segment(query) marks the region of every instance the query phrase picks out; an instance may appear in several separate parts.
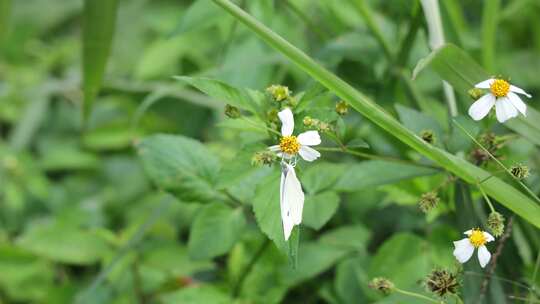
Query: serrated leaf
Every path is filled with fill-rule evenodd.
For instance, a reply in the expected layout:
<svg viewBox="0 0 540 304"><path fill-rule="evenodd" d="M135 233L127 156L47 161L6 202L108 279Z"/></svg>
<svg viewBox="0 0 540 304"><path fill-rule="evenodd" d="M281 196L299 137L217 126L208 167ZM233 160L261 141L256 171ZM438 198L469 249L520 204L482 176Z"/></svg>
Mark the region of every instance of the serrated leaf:
<svg viewBox="0 0 540 304"><path fill-rule="evenodd" d="M211 201L220 195L215 189L218 174L220 170L220 165L218 159L208 151L204 145L193 139L181 136L158 134L143 139L137 146L138 152L146 172L157 186L165 190L170 191L181 199L188 201L199 201L205 203Z"/></svg>
<svg viewBox="0 0 540 304"><path fill-rule="evenodd" d="M82 49L83 65L83 81L84 101L83 114L85 118L90 114L94 100L99 92L103 78L112 43L115 27L118 4L118 0L84 0L83 23L83 45Z"/></svg>
<svg viewBox="0 0 540 304"><path fill-rule="evenodd" d="M221 203L213 203L202 208L196 217L191 227L188 245L189 255L195 259L206 259L215 257L223 254L229 251L240 236L246 223L242 208L233 209Z"/></svg>
<svg viewBox="0 0 540 304"><path fill-rule="evenodd" d="M359 224L357 225L343 226L327 232L319 239L320 242L337 247L342 247L358 251L367 249L368 242L371 234L369 230L365 227Z"/></svg>

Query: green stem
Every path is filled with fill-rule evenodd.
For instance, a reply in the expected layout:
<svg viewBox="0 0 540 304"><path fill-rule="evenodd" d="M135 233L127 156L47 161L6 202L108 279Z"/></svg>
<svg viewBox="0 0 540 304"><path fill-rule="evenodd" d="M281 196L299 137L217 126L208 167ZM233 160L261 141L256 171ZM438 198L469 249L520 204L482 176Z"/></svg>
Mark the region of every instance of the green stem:
<svg viewBox="0 0 540 304"><path fill-rule="evenodd" d="M486 171L461 158L425 142L413 132L404 126L377 104L363 94L316 62L304 53L228 0L212 0L244 24L270 46L276 49L340 98L349 103L351 107L404 143L430 159L470 184L475 184L490 174ZM537 227L540 227L540 207L525 194L495 176L485 183L484 190L493 198Z"/></svg>
<svg viewBox="0 0 540 304"><path fill-rule="evenodd" d="M263 126L259 124L245 116L241 116L240 118L253 126L259 129L271 132L281 137L281 134L275 130L270 128L266 126Z"/></svg>
<svg viewBox="0 0 540 304"><path fill-rule="evenodd" d="M405 295L417 298L422 299L429 302L436 303L440 304L441 303L445 303L442 301L438 301L434 299L417 293L404 290L398 288L394 288L394 291Z"/></svg>
<svg viewBox="0 0 540 304"><path fill-rule="evenodd" d="M480 184L479 182L477 185L477 186L481 192L491 211L491 212L495 212L495 210L492 203Z"/></svg>

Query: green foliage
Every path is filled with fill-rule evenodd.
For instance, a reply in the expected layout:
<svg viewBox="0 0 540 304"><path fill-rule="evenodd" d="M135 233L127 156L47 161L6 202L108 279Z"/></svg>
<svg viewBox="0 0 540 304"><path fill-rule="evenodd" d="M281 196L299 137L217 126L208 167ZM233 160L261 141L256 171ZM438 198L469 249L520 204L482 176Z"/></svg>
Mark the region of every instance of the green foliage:
<svg viewBox="0 0 540 304"><path fill-rule="evenodd" d="M436 268L458 274L458 294L463 303L505 303L513 300L538 301L540 237L539 179L540 115L538 111L540 30L537 7L530 1L439 1L439 8L431 2L366 0L320 1L137 0L129 1L0 0L0 303L100 304L105 303L389 303L459 302L454 296L441 299L427 289L426 278ZM282 126L277 112L290 107L295 119L294 135L317 130L322 143L313 147L322 155L310 163L298 155L290 160L305 196L302 221L285 242L280 207L281 157L267 148L280 143ZM469 105L486 91L469 92L475 84L492 76L507 78L534 96L526 101L528 114L501 124L489 116L478 123L467 116ZM475 252L470 261L460 266L453 255L454 241L464 238L463 232L474 227L489 229L491 208L505 219L503 234L486 245L493 258L486 268L480 268ZM397 289L385 297L368 287L374 277L386 277ZM502 167L526 166L531 174L516 182ZM437 206L425 214L418 205L427 192L438 198ZM477 143L486 144L500 164L481 152ZM456 103L447 103L448 91L441 79L453 88ZM436 39L444 34L447 43L430 52ZM486 286L484 274L493 272Z"/></svg>

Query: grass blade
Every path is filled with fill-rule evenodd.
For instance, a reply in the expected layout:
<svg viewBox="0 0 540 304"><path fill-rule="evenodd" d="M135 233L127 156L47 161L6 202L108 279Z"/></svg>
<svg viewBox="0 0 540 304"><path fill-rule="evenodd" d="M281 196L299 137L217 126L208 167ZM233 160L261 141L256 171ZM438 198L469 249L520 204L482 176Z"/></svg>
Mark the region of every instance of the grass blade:
<svg viewBox="0 0 540 304"><path fill-rule="evenodd" d="M116 20L118 0L85 0L84 4L83 21L83 46L82 50L83 62L83 86L84 96L83 115L84 121L88 117L91 111L93 103L100 89L105 71L107 60L108 59L112 43Z"/></svg>
<svg viewBox="0 0 540 304"><path fill-rule="evenodd" d="M228 0L212 0L257 34L260 38L283 54L307 73L341 98L346 101L356 110L407 145L429 158L469 183L473 184L491 175L484 170L473 165L465 160L426 143L419 137L399 123L396 119L360 92L332 73L327 70L300 50L278 35ZM484 183L484 190L493 198L536 226L540 228L540 207L523 193L498 178L494 177Z"/></svg>

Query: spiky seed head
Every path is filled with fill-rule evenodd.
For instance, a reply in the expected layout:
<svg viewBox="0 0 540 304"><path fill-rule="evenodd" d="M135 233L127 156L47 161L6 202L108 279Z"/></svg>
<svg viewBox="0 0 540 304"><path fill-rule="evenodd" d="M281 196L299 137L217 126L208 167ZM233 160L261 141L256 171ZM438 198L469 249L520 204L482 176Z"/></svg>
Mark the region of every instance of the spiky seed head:
<svg viewBox="0 0 540 304"><path fill-rule="evenodd" d="M440 297L444 297L448 295L456 294L458 290L459 286L459 282L456 274L452 273L447 270L441 269L436 269L429 274L426 279L426 285L428 290L436 294Z"/></svg>
<svg viewBox="0 0 540 304"><path fill-rule="evenodd" d="M348 112L348 104L344 101L340 101L336 104L335 109L336 113L342 116L346 115Z"/></svg>
<svg viewBox="0 0 540 304"><path fill-rule="evenodd" d="M432 191L422 194L421 198L419 202L419 207L425 214L434 208L435 208L440 200L436 191Z"/></svg>
<svg viewBox="0 0 540 304"><path fill-rule="evenodd" d="M497 237L501 236L504 232L505 225L504 224L505 220L503 215L497 212L491 212L488 217L487 221L487 225L488 227L495 237Z"/></svg>
<svg viewBox="0 0 540 304"><path fill-rule="evenodd" d="M379 277L378 277L371 280L368 285L370 288L378 291L386 295L390 294L393 290L394 288L394 284L389 280L385 278Z"/></svg>

